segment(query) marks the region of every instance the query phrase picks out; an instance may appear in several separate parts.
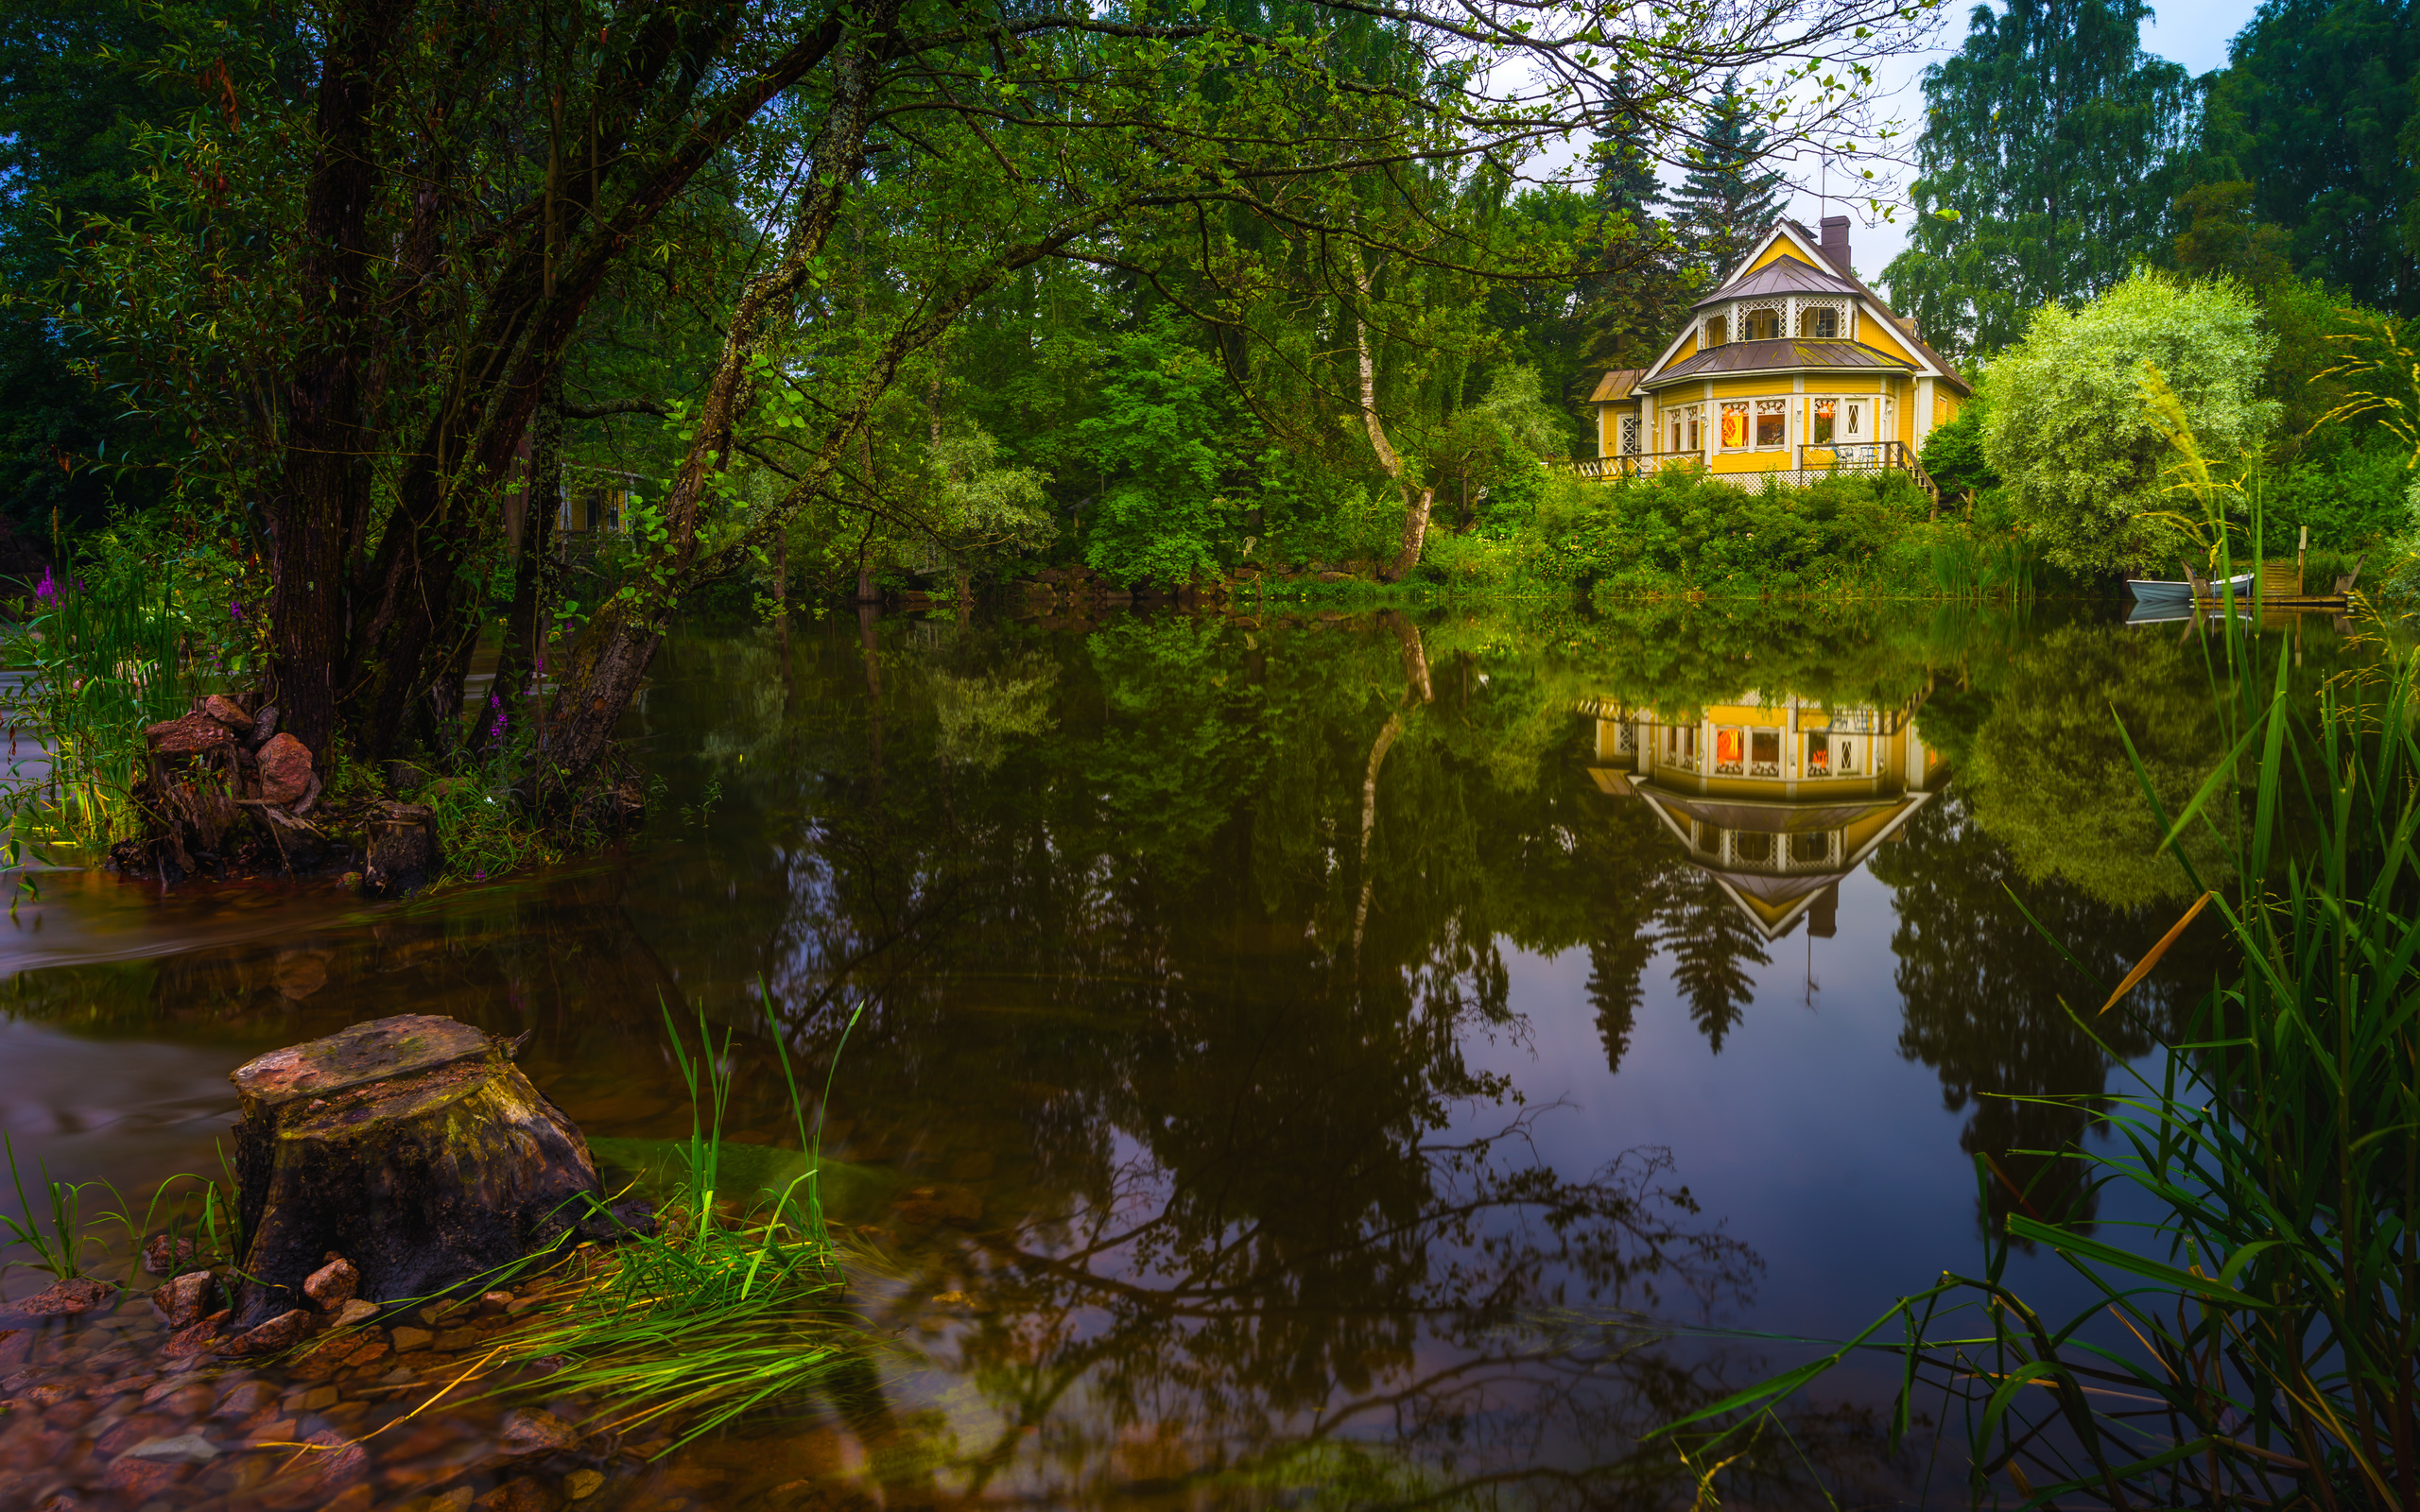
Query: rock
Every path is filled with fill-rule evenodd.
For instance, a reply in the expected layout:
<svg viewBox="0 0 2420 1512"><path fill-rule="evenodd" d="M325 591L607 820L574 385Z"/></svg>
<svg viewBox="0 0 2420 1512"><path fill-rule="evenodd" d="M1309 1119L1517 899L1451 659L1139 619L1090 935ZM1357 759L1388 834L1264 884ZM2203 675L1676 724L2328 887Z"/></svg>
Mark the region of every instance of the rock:
<svg viewBox="0 0 2420 1512"><path fill-rule="evenodd" d="M320 990L327 983L330 953L324 951L285 950L278 953L271 970L271 979L280 996L290 1002L300 1002Z"/></svg>
<svg viewBox="0 0 2420 1512"><path fill-rule="evenodd" d="M151 725L146 729L147 744L154 753L164 756L188 755L229 748L235 744L234 735L226 726L205 714L191 713L178 719Z"/></svg>
<svg viewBox="0 0 2420 1512"><path fill-rule="evenodd" d="M567 1452L577 1447L580 1435L573 1425L556 1415L540 1409L521 1409L510 1413L504 1420L503 1433L509 1452L528 1453L553 1451Z"/></svg>
<svg viewBox="0 0 2420 1512"><path fill-rule="evenodd" d="M398 1353L428 1348L435 1336L430 1331L412 1327L396 1327L390 1333L393 1348Z"/></svg>
<svg viewBox="0 0 2420 1512"><path fill-rule="evenodd" d="M124 1452L124 1457L201 1465L216 1458L222 1452L200 1434L188 1432L178 1435L147 1438Z"/></svg>
<svg viewBox="0 0 2420 1512"><path fill-rule="evenodd" d="M1326 571L1319 574L1319 580L1322 582L1335 582L1350 580L1354 575L1348 573L1337 571Z"/></svg>
<svg viewBox="0 0 2420 1512"><path fill-rule="evenodd" d="M205 1316L187 1328L178 1331L161 1345L157 1352L162 1358L175 1360L198 1355L209 1349L213 1340L222 1328L230 1314L228 1311L222 1310Z"/></svg>
<svg viewBox="0 0 2420 1512"><path fill-rule="evenodd" d="M58 1280L35 1296L13 1302L0 1303L0 1316L39 1317L78 1314L92 1310L109 1300L114 1288L90 1277Z"/></svg>
<svg viewBox="0 0 2420 1512"><path fill-rule="evenodd" d="M478 1501L476 1504L490 1512L555 1512L563 1504L561 1494L544 1482L531 1477L520 1477L507 1482Z"/></svg>
<svg viewBox="0 0 2420 1512"><path fill-rule="evenodd" d="M492 1291L482 1295L479 1300L479 1310L482 1315L492 1316L506 1313L515 1301L514 1294L508 1291Z"/></svg>
<svg viewBox="0 0 2420 1512"><path fill-rule="evenodd" d="M314 775L311 751L291 734L281 733L265 742L257 754L263 801L285 807L301 801L309 792Z"/></svg>
<svg viewBox="0 0 2420 1512"><path fill-rule="evenodd" d="M340 1311L355 1298L359 1284L359 1273L352 1263L338 1255L330 1253L327 1263L304 1280L303 1291L321 1311Z"/></svg>
<svg viewBox="0 0 2420 1512"><path fill-rule="evenodd" d="M585 1500L602 1486L605 1477L601 1472L591 1468L573 1471L564 1478L564 1492L571 1501Z"/></svg>
<svg viewBox="0 0 2420 1512"><path fill-rule="evenodd" d="M180 1331L191 1328L209 1313L216 1292L216 1279L207 1271L193 1271L170 1280L153 1291L151 1298L154 1309L170 1329Z"/></svg>
<svg viewBox="0 0 2420 1512"><path fill-rule="evenodd" d="M254 717L253 728L243 743L248 749L257 751L275 734L280 717L280 711L275 705L269 705L260 710Z"/></svg>
<svg viewBox="0 0 2420 1512"><path fill-rule="evenodd" d="M358 1271L358 1292L372 1299L438 1296L531 1255L555 1251L602 1194L593 1160L579 1128L527 1081L497 1040L449 1018L412 1015L356 1024L331 1037L262 1056L233 1074L245 1115L235 1138L242 1230L251 1235L235 1322L252 1326L294 1305L330 1250L346 1256Z"/></svg>
<svg viewBox="0 0 2420 1512"><path fill-rule="evenodd" d="M268 1354L290 1349L305 1336L312 1314L305 1309L293 1309L278 1314L242 1332L220 1342L216 1352L233 1355Z"/></svg>
<svg viewBox="0 0 2420 1512"><path fill-rule="evenodd" d="M214 694L203 697L198 712L216 720L238 736L248 735L253 730L256 722L253 716L224 696Z"/></svg>
<svg viewBox="0 0 2420 1512"><path fill-rule="evenodd" d="M30 1352L34 1335L26 1330L0 1330L0 1367L21 1364Z"/></svg>
<svg viewBox="0 0 2420 1512"><path fill-rule="evenodd" d="M199 1263L200 1249L198 1242L190 1238L178 1238L164 1231L151 1235L144 1246L144 1266L151 1275L164 1277L177 1276Z"/></svg>
<svg viewBox="0 0 2420 1512"><path fill-rule="evenodd" d="M337 1323L342 1327L354 1327L365 1323L377 1316L380 1310L378 1304L357 1297L344 1303L337 1314Z"/></svg>
<svg viewBox="0 0 2420 1512"><path fill-rule="evenodd" d="M368 853L361 891L372 897L391 896L411 890L436 878L443 863L432 808L425 805L388 802L381 805L381 814L370 821Z"/></svg>

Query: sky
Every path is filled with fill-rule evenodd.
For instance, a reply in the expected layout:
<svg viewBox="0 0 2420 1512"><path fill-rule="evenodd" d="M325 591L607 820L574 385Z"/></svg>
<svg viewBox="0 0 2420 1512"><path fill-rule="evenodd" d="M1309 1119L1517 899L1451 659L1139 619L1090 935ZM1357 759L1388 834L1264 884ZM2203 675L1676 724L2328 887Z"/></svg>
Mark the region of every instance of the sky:
<svg viewBox="0 0 2420 1512"><path fill-rule="evenodd" d="M2154 16L2142 29L2144 50L2177 61L2195 77L2225 65L2227 43L2252 17L2258 0L2173 0L2155 7ZM1926 66L1954 53L1963 41L1973 6L1954 0L1952 13L1937 36L1934 49L1893 60L1881 70L1883 80L1894 89L1877 102L1877 113L1893 116L1912 129L1923 108L1919 77ZM1790 214L1812 227L1825 214L1850 214L1855 219L1851 232L1853 261L1860 276L1872 281L1905 246L1908 213L1900 209L1896 224L1868 224L1862 204L1826 209L1814 192L1795 195Z"/></svg>

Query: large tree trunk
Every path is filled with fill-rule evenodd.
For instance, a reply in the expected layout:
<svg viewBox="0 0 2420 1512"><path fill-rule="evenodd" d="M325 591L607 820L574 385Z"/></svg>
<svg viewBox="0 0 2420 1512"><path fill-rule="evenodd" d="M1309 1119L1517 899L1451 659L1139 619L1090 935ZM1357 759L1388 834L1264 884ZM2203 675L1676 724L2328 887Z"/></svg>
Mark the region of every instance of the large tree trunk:
<svg viewBox="0 0 2420 1512"><path fill-rule="evenodd" d="M272 617L273 693L286 729L326 765L336 727L338 688L346 648L343 584L345 542L368 509L369 460L361 412L371 268L366 226L381 176L369 141L381 102L383 57L411 8L410 0L372 0L347 16L339 9L335 34L328 39L317 97L317 150L303 201L303 249L296 275L300 286L327 292L303 303L319 324L285 384L286 421L282 475L268 502L275 588Z"/></svg>
<svg viewBox="0 0 2420 1512"><path fill-rule="evenodd" d="M601 1187L582 1133L511 1064L506 1045L472 1026L442 1017L403 1016L354 1025L336 1035L264 1055L233 1073L244 1117L234 1129L243 1233L249 1236L233 1329L239 1332L305 1304L302 1283L334 1253L351 1261L360 1275L360 1295L375 1302L425 1297L478 1284L502 1266L554 1249L580 1231L611 1232L614 1225L600 1216Z"/></svg>

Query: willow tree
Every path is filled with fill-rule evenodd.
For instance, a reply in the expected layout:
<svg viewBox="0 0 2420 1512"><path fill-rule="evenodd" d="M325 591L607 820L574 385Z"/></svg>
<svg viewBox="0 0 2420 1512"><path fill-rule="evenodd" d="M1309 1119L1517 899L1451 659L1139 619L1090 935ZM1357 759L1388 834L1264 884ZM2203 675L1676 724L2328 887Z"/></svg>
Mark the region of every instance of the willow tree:
<svg viewBox="0 0 2420 1512"><path fill-rule="evenodd" d="M1793 113L1772 129L1776 146L1855 128L1867 60L1922 29L1930 0L1756 7L1696 0L1644 14L1511 0L1474 6L1277 4L1116 8L886 0L846 7L780 0L317 0L294 30L254 39L233 25L157 62L197 89L195 109L153 135L144 207L82 228L84 281L70 310L101 350L99 375L194 440L183 487L259 523L274 584L274 697L323 763L339 743L363 759L450 740L462 660L510 567L504 504L533 416L601 297L656 276L710 280L719 349L674 391L592 396L585 412L664 411L672 464L636 522L637 568L561 663L537 760L551 785L587 781L679 604L700 586L752 569L794 522L840 500L880 508L887 486L867 455L893 396L925 379L936 346L968 309L1037 264L1150 262L1163 278L1192 230L1201 266L1234 227L1256 226L1332 272L1359 259L1377 301L1390 265L1545 278L1559 271L1438 216L1463 200L1400 187L1521 167L1568 133L1682 129L1721 76L1760 69ZM739 232L700 247L701 198L734 206ZM741 457L782 483L741 485Z"/></svg>

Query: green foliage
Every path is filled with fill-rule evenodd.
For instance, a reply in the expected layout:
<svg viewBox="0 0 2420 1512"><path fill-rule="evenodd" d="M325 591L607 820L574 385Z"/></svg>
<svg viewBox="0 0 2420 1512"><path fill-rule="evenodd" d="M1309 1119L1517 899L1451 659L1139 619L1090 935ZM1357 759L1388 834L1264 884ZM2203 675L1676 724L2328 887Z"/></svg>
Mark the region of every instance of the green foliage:
<svg viewBox="0 0 2420 1512"><path fill-rule="evenodd" d="M2215 456L2256 457L2275 421L2276 405L2256 396L2271 340L2259 331L2257 307L2237 284L2185 282L2144 270L2077 312L2048 304L2035 312L2023 339L1994 363L1983 436L1984 460L2005 482L2009 505L2031 542L2052 565L2085 575L2166 565L2195 549L2188 536L2152 515L2176 509L2167 468L2169 444L2143 404L2142 374L2148 365L2176 391L2190 423Z"/></svg>
<svg viewBox="0 0 2420 1512"><path fill-rule="evenodd" d="M1974 736L1964 769L1974 818L2003 845L2018 872L2036 885L2057 879L2116 908L2130 909L2187 897L2186 876L2142 834L2143 780L2171 810L2181 808L2221 752L2220 722L2196 654L2164 634L2116 638L2092 626L2055 628L2025 650L1996 689L1991 713ZM2206 877L2224 876L2215 843L2197 833L2188 842ZM2106 837L2104 844L2079 848L2073 837L2081 832ZM2110 718L2113 708L2133 740L2132 756Z"/></svg>
<svg viewBox="0 0 2420 1512"><path fill-rule="evenodd" d="M144 727L185 713L195 696L255 679L263 664L263 604L245 597L243 567L216 547L146 529L137 521L69 545L68 563L32 587L34 611L9 649L26 674L0 704L45 737L47 750L0 775L0 798L13 814L17 839L60 840L95 850L135 833L142 822L131 793L144 753Z"/></svg>
<svg viewBox="0 0 2420 1512"><path fill-rule="evenodd" d="M1972 398L1948 423L1936 426L1926 438L1919 461L1945 495L1961 495L1970 500L1987 490L1998 488L2001 480L1985 456L1983 445L1984 419L1989 404L1987 387L1979 385Z"/></svg>
<svg viewBox="0 0 2420 1512"><path fill-rule="evenodd" d="M2200 183L2177 198L2176 210L2187 222L2172 245L2174 267L2192 278L2229 278L2257 291L2290 277L2287 233L2280 228L2259 221L2251 208L2254 186L2244 180Z"/></svg>
<svg viewBox="0 0 2420 1512"><path fill-rule="evenodd" d="M1686 592L1715 594L1969 592L1987 587L2016 588L2016 581L1938 581L1937 553L1969 537L1962 522L1930 523L1931 500L1904 474L1844 474L1798 489L1769 478L1754 489L1684 469L1668 469L1649 478L1591 487L1542 507L1524 542L1535 574L1559 569L1606 597Z"/></svg>
<svg viewBox="0 0 2420 1512"><path fill-rule="evenodd" d="M2204 146L2204 178L2250 182L2249 215L2290 238L2289 259L2294 271L2342 291L2361 304L2411 317L2420 312L2420 250L2409 240L2420 197L2420 164L2402 137L2415 119L2415 88L2420 86L2420 34L2409 0L2267 0L2229 46L2230 65L2213 79Z"/></svg>
<svg viewBox="0 0 2420 1512"><path fill-rule="evenodd" d="M1168 583L1217 571L1228 530L1228 508L1217 491L1223 460L1216 443L1229 436L1223 382L1216 364L1165 316L1148 329L1118 340L1100 382L1100 413L1075 427L1088 459L1102 479L1102 494L1084 533L1086 563L1119 581Z"/></svg>
<svg viewBox="0 0 2420 1512"><path fill-rule="evenodd" d="M1977 7L1962 51L1924 74L1927 129L1918 141L1910 244L1882 273L1897 309L1946 352L1989 355L2029 332L2035 310L2106 294L2138 264L2166 259L2170 201L2185 171L2194 126L2194 93L2182 67L2144 53L2138 41L2144 0L2016 0L2004 10Z"/></svg>

